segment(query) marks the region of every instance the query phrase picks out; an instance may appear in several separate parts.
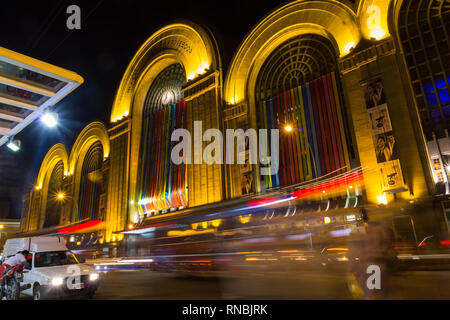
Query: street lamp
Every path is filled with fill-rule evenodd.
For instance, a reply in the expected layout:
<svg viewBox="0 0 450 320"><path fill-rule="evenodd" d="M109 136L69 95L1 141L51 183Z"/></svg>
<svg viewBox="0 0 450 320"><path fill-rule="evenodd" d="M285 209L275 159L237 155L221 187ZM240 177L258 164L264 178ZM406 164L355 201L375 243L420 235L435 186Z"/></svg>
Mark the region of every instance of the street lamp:
<svg viewBox="0 0 450 320"><path fill-rule="evenodd" d="M59 192L57 195L57 199L59 200L60 210L60 223L62 223L62 225L65 221L64 208L64 202L65 194L63 192Z"/></svg>
<svg viewBox="0 0 450 320"><path fill-rule="evenodd" d="M41 120L46 126L51 128L56 126L58 122L58 116L56 113L52 112L46 112L42 115Z"/></svg>
<svg viewBox="0 0 450 320"><path fill-rule="evenodd" d="M387 205L388 202L387 199L386 193L383 193L379 195L378 194L377 199L378 203L383 205Z"/></svg>
<svg viewBox="0 0 450 320"><path fill-rule="evenodd" d="M290 124L286 124L284 128L285 131L289 133L293 130L293 128Z"/></svg>
<svg viewBox="0 0 450 320"><path fill-rule="evenodd" d="M8 141L7 147L13 151L16 152L19 150L20 150L21 141L19 140L15 140L12 138L10 138L9 143Z"/></svg>

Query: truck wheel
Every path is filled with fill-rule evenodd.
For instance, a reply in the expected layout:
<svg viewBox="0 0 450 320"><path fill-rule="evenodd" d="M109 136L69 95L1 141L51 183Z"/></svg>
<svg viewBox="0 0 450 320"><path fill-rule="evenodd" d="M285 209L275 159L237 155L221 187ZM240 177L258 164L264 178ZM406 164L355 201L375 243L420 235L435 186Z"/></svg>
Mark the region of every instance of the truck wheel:
<svg viewBox="0 0 450 320"><path fill-rule="evenodd" d="M33 289L33 300L42 300L42 291L39 284L36 284Z"/></svg>

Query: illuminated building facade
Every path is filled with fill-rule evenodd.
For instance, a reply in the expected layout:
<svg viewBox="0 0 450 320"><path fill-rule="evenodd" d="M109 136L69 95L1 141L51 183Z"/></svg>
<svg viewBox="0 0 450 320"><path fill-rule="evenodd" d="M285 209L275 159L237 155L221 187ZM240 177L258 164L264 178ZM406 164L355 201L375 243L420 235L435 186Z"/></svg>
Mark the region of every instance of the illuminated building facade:
<svg viewBox="0 0 450 320"><path fill-rule="evenodd" d="M0 249L3 250L3 247L7 239L14 235L15 233L19 232L20 226L20 221L15 219L1 219L0 222Z"/></svg>
<svg viewBox="0 0 450 320"><path fill-rule="evenodd" d="M115 243L123 239L122 231L146 221L153 223L194 212L202 206L239 198L257 196L278 188L295 189L298 195L323 199L341 197L360 199L356 206L385 206L402 212L413 205L422 213L411 211L415 226L448 228L437 181L448 181L444 159L449 154L447 113L450 79L448 73L449 50L448 1L416 0L305 1L300 0L290 2L274 10L256 25L242 41L229 65L224 68L215 36L207 29L190 22L172 23L155 32L140 48L128 66L116 94L109 124L94 122L83 129L70 153L61 144L55 145L44 159L35 188L30 193L22 231L35 232L50 227L75 226L81 222L98 221L96 241L101 244ZM194 121L201 121L203 133L209 129L280 129L280 171L272 176L260 176L260 165L174 164L169 160L174 144L170 138L174 129L185 128L194 136ZM319 195L307 189L308 182L331 178ZM361 179L352 179L354 172L361 173ZM441 161L439 169L435 163L436 157ZM209 145L203 140L202 151ZM194 146L193 157L199 152Z"/></svg>

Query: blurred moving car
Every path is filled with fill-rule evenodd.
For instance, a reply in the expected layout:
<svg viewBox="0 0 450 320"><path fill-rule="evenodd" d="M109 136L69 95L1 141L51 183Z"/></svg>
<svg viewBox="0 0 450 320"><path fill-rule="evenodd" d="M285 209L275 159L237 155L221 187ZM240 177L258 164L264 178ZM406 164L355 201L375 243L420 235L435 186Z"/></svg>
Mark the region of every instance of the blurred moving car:
<svg viewBox="0 0 450 320"><path fill-rule="evenodd" d="M142 269L150 269L153 264L153 259L143 257L135 258L129 258L121 257L119 258L105 258L89 259L85 261L85 263L94 267L98 272L103 273L111 271L134 271Z"/></svg>
<svg viewBox="0 0 450 320"><path fill-rule="evenodd" d="M442 269L450 269L450 240L446 239L443 239L436 235L429 235L424 238L417 246L409 250L398 255L399 260L403 262L402 265L403 268L413 268Z"/></svg>

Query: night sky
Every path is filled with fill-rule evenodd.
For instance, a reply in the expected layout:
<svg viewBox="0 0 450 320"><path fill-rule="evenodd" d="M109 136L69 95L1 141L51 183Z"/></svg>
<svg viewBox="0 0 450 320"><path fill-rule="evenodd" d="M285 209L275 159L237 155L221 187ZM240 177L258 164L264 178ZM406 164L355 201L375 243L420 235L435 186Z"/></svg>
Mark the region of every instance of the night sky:
<svg viewBox="0 0 450 320"><path fill-rule="evenodd" d="M207 26L211 29L221 48L223 66L225 71L235 51L240 43L255 24L271 11L281 5L285 1L265 0L237 0L215 1L211 0L181 1L143 1L131 0L75 1L71 0L51 1L27 1L2 1L0 15L0 46L4 47L70 70L80 74L85 80L84 84L55 106L54 110L59 114L59 124L57 128L51 129L44 127L40 122L35 122L15 137L23 142L21 151L14 155L17 163L21 165L23 177L19 175L16 180L23 190L22 193L28 192L36 177L41 163L46 153L55 143L63 142L69 152L77 136L88 123L97 120L108 122L114 97L122 76L135 53L151 34L163 26L176 20L185 19ZM68 30L66 26L66 8L72 4L80 5L82 17L81 30ZM0 153L11 152L6 147L1 146Z"/></svg>

